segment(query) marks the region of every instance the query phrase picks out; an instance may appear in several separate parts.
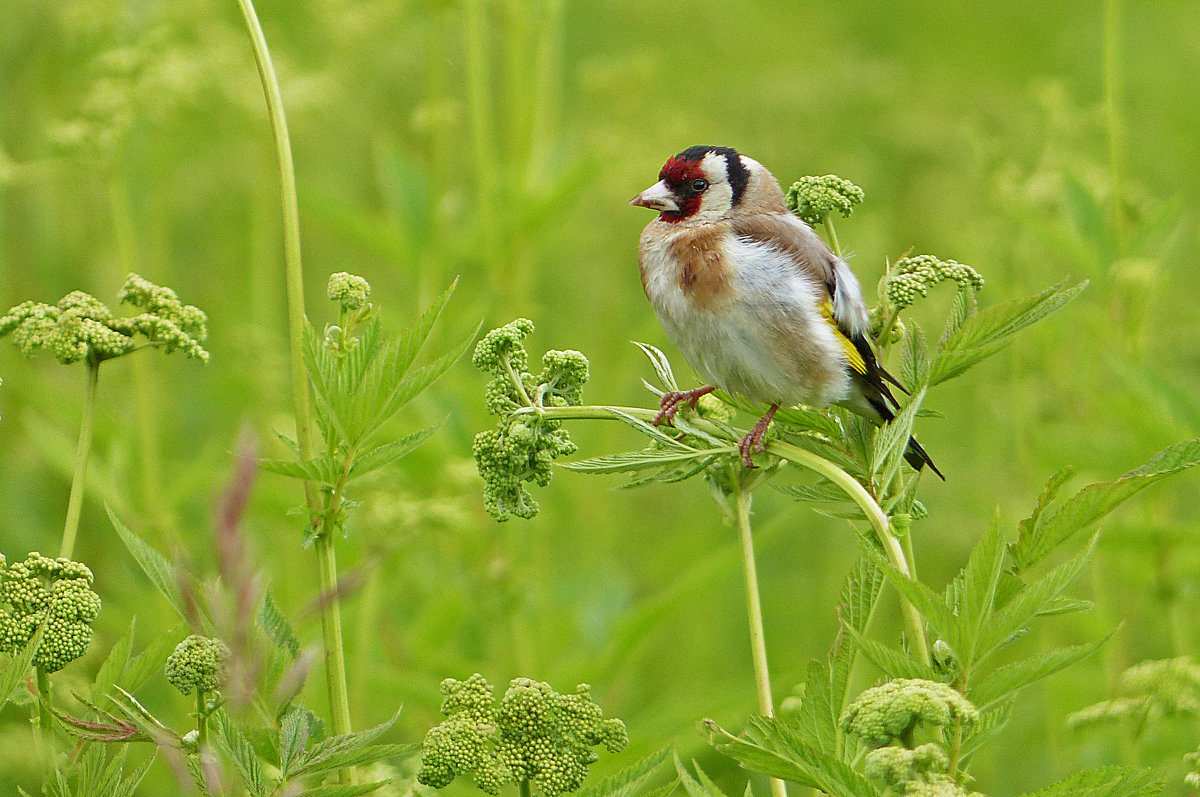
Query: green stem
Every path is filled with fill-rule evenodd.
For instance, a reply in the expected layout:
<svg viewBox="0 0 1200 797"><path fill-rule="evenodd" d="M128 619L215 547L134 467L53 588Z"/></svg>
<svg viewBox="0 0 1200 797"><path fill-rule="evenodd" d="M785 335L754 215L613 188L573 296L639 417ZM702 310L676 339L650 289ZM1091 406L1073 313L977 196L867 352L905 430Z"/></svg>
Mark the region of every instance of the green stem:
<svg viewBox="0 0 1200 797"><path fill-rule="evenodd" d="M532 797L532 791L530 781L526 779L519 780L519 791L520 797Z"/></svg>
<svg viewBox="0 0 1200 797"><path fill-rule="evenodd" d="M826 231L829 245L831 249L837 257L842 258L842 252L830 214L826 214L822 220L823 225Z"/></svg>
<svg viewBox="0 0 1200 797"><path fill-rule="evenodd" d="M948 762L948 767L947 771L950 777L957 782L958 768L961 756L961 749L963 734L963 724L961 718L956 718L953 723L953 731L952 742Z"/></svg>
<svg viewBox="0 0 1200 797"><path fill-rule="evenodd" d="M49 676L42 668L36 667L34 671L36 687L38 693L37 706L37 715L39 727L43 736L48 738L51 734L53 729L53 717L50 710L51 690Z"/></svg>
<svg viewBox="0 0 1200 797"><path fill-rule="evenodd" d="M90 357L87 361L88 374L75 464L59 556L68 559L72 556L81 516L83 497L93 432L96 397L100 362Z"/></svg>
<svg viewBox="0 0 1200 797"><path fill-rule="evenodd" d="M892 566L903 575L912 578L912 569L901 544L891 529L890 519L871 495L857 480L828 460L799 447L780 440L766 442L765 451L798 466L814 471L836 485L860 508L875 531ZM642 408L604 406L567 406L517 410L516 414L537 414L548 419L559 420L615 420L625 422L630 417L650 423L658 413L654 410ZM906 628L919 661L928 666L931 660L922 617L916 607L901 595L901 609ZM690 417L689 422L700 430L719 438L729 437L723 428L697 417Z"/></svg>
<svg viewBox="0 0 1200 797"><path fill-rule="evenodd" d="M742 555L751 646L759 710L764 717L773 717L774 713L758 583L750 517L751 492L735 481L735 509ZM770 778L773 797L787 797L786 784L780 778Z"/></svg>
<svg viewBox="0 0 1200 797"><path fill-rule="evenodd" d="M312 408L303 357L306 323L298 203L294 165L279 83L260 23L251 0L237 0L250 36L255 60L263 88L277 156L282 201L292 395L296 420L296 434L302 460L312 459L315 451L312 427ZM340 603L333 597L322 604L322 625L332 735L342 735L351 731ZM321 593L334 597L337 589L337 564L332 535L322 533L315 541ZM306 502L313 521L321 515L321 502L317 485L305 481ZM340 781L353 784L356 779L354 768L348 767L340 771Z"/></svg>
<svg viewBox="0 0 1200 797"><path fill-rule="evenodd" d="M202 751L208 746L207 703L207 692L197 689L196 694L196 707L197 739L199 747Z"/></svg>

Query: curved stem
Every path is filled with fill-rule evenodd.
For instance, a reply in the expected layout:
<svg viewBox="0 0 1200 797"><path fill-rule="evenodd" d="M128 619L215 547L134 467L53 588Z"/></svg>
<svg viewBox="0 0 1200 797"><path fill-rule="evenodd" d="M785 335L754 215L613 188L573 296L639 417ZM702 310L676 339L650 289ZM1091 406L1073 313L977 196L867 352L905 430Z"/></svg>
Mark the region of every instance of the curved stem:
<svg viewBox="0 0 1200 797"><path fill-rule="evenodd" d="M773 717L774 713L758 584L750 516L751 492L739 484L735 488L735 511L742 554L750 637L759 711L764 717ZM773 797L787 797L786 785L782 779L770 778Z"/></svg>
<svg viewBox="0 0 1200 797"><path fill-rule="evenodd" d="M237 0L250 36L255 60L263 88L277 155L282 201L292 396L296 420L296 434L302 460L312 459L315 450L312 427L312 409L303 357L306 323L298 204L294 166L280 88L263 32L251 0ZM342 735L350 732L351 728L340 606L338 599L334 597L322 604L322 624L332 735ZM331 534L320 534L315 542L322 595L336 596L337 584L336 554ZM313 524L321 515L322 507L319 492L315 484L305 481L306 501ZM354 768L345 768L339 775L343 783L355 783Z"/></svg>
<svg viewBox="0 0 1200 797"><path fill-rule="evenodd" d="M88 374L76 458L59 556L66 558L72 557L81 515L84 489L92 439L99 369L100 361L89 358L87 362Z"/></svg>
<svg viewBox="0 0 1200 797"><path fill-rule="evenodd" d="M892 566L903 575L912 578L912 569L901 544L891 529L890 519L868 491L854 478L831 462L815 454L784 441L775 440L766 442L765 451L793 464L814 471L836 485L860 508L875 531ZM560 420L574 419L585 420L604 419L626 422L629 416L648 423L653 421L657 411L643 408L600 406L567 406L520 410L514 414L537 413L549 419ZM906 628L918 660L929 665L931 661L922 617L914 605L901 595L901 609ZM689 422L700 430L718 437L728 437L723 428L699 418L692 417Z"/></svg>

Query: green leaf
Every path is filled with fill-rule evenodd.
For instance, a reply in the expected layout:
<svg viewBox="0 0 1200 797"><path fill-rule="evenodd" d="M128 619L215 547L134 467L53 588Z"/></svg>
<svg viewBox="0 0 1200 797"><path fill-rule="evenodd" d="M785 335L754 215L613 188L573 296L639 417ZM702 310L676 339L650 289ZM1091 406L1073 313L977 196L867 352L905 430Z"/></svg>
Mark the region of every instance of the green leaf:
<svg viewBox="0 0 1200 797"><path fill-rule="evenodd" d="M280 777L284 779L289 777L292 765L297 761L304 752L307 745L310 728L308 711L301 705L285 715L281 721L278 737L278 745Z"/></svg>
<svg viewBox="0 0 1200 797"><path fill-rule="evenodd" d="M975 294L974 290L966 286L959 286L954 295L949 313L939 343L939 348L943 347L947 341L958 331L966 320L976 311Z"/></svg>
<svg viewBox="0 0 1200 797"><path fill-rule="evenodd" d="M114 527L122 541L137 563L153 584L182 618L188 619L180 589L179 576L174 566L161 554L134 534L116 515L106 503L105 508Z"/></svg>
<svg viewBox="0 0 1200 797"><path fill-rule="evenodd" d="M961 749L963 758L967 757L997 736L1002 731L1010 716L1016 701L1012 698L999 700L988 709L981 709L979 718L971 724L964 736Z"/></svg>
<svg viewBox="0 0 1200 797"><path fill-rule="evenodd" d="M336 484L341 477L344 464L331 456L322 455L309 460L302 461L287 459L259 459L258 464L263 470L282 475L332 486Z"/></svg>
<svg viewBox="0 0 1200 797"><path fill-rule="evenodd" d="M1078 532L1106 515L1133 495L1164 477L1178 473L1200 463L1200 439L1193 439L1173 445L1162 451L1145 464L1114 480L1090 484L1081 490L1048 519L1038 517L1026 533L1020 536L1010 549L1016 568L1022 570L1039 561Z"/></svg>
<svg viewBox="0 0 1200 797"><path fill-rule="evenodd" d="M703 771L695 761L691 763L695 767L697 774L694 778L676 754L674 757L675 767L680 782L683 786L689 797L727 797L724 793Z"/></svg>
<svg viewBox="0 0 1200 797"><path fill-rule="evenodd" d="M865 656L889 678L916 678L936 681L941 680L941 676L934 668L916 661L908 655L869 638L859 631L844 625L843 629L849 636L858 650Z"/></svg>
<svg viewBox="0 0 1200 797"><path fill-rule="evenodd" d="M45 631L46 623L43 621L20 652L12 656L7 665L0 676L0 707L11 700L13 694L22 683L25 675L30 670Z"/></svg>
<svg viewBox="0 0 1200 797"><path fill-rule="evenodd" d="M1068 288L1052 287L1035 296L1013 300L986 308L966 318L958 329L945 340L939 353L932 363L929 384L935 385L961 374L973 365L1000 350L1014 334L1055 312L1081 292L1088 285L1086 280Z"/></svg>
<svg viewBox="0 0 1200 797"><path fill-rule="evenodd" d="M822 790L832 797L877 797L877 792L866 779L841 761L805 745L789 727L773 719L755 717L750 719L746 730L742 736L734 736L721 728L710 720L705 721L710 733L710 743L719 751L737 760L750 770Z"/></svg>
<svg viewBox="0 0 1200 797"><path fill-rule="evenodd" d="M355 457L350 474L351 479L357 478L393 462L414 450L430 438L434 433L440 429L441 423L417 432L411 433L401 438L364 451Z"/></svg>
<svg viewBox="0 0 1200 797"><path fill-rule="evenodd" d="M91 687L90 691L92 702L99 703L106 698L115 683L120 680L129 662L133 644L136 621L136 617L131 620L129 630L112 647L107 657L100 667Z"/></svg>
<svg viewBox="0 0 1200 797"><path fill-rule="evenodd" d="M655 772L672 751L672 747L666 747L624 768L615 774L595 783L589 784L576 793L574 797L629 797L640 792L648 781L654 776Z"/></svg>
<svg viewBox="0 0 1200 797"><path fill-rule="evenodd" d="M1039 791L1028 793L1021 797L1154 797L1162 791L1164 784L1163 779L1151 770L1116 767L1084 770Z"/></svg>
<svg viewBox="0 0 1200 797"><path fill-rule="evenodd" d="M212 715L217 734L252 797L265 797L272 788L253 747L246 735L223 710L217 710Z"/></svg>
<svg viewBox="0 0 1200 797"><path fill-rule="evenodd" d="M665 392L678 391L679 387L674 375L669 361L663 352L654 346L636 341L632 341L649 359L663 387Z"/></svg>
<svg viewBox="0 0 1200 797"><path fill-rule="evenodd" d="M154 636L144 649L130 659L120 680L126 690L132 692L138 690L152 677L161 677L166 660L175 647L184 637L184 628L176 626L164 633Z"/></svg>
<svg viewBox="0 0 1200 797"><path fill-rule="evenodd" d="M277 648L287 651L293 659L298 658L300 651L300 644L291 626L273 598L272 593L268 590L264 594L262 603L257 616L258 623Z"/></svg>
<svg viewBox="0 0 1200 797"><path fill-rule="evenodd" d="M952 611L954 618L953 628L946 636L946 640L969 667L974 661L977 642L991 615L1004 562L1005 544L1000 532L999 516L995 515L989 529L977 543L963 569L946 588L946 604Z"/></svg>
<svg viewBox="0 0 1200 797"><path fill-rule="evenodd" d="M925 388L922 388L911 396L908 402L894 419L879 427L875 440L871 462L871 474L879 474L880 484L887 484L891 482L904 459L916 414L919 409L925 395Z"/></svg>
<svg viewBox="0 0 1200 797"><path fill-rule="evenodd" d="M930 362L926 340L923 332L915 320L908 320L906 324L907 329L900 353L901 357L899 366L900 376L910 392L925 385L929 376Z"/></svg>
<svg viewBox="0 0 1200 797"><path fill-rule="evenodd" d="M1112 637L1111 633L1093 643L1052 649L1002 666L979 678L968 692L968 696L980 709L985 709L1025 687L1076 663L1098 651Z"/></svg>
<svg viewBox="0 0 1200 797"><path fill-rule="evenodd" d="M982 661L1005 644L1015 635L1026 627L1030 621L1055 605L1061 594L1079 575L1094 550L1097 540L1094 536L1085 550L1067 562L1054 569L1037 581L1021 589L1003 606L997 609L983 629L976 647L976 663Z"/></svg>
<svg viewBox="0 0 1200 797"><path fill-rule="evenodd" d="M389 729L400 715L398 711L392 718L374 727L360 731L328 738L319 742L299 758L292 770L293 777L312 775L354 765L376 761L384 757L405 754L419 749L419 745L372 745L373 741Z"/></svg>
<svg viewBox="0 0 1200 797"><path fill-rule="evenodd" d="M115 705L138 730L150 737L157 744L167 744L178 747L179 735L163 724L131 694L119 686L114 686L116 693L110 698Z"/></svg>
<svg viewBox="0 0 1200 797"><path fill-rule="evenodd" d="M711 452L682 447L671 450L649 449L600 456L576 461L560 463L562 467L572 471L594 473L634 473L650 468L657 468L668 464L693 461L699 458L711 456Z"/></svg>

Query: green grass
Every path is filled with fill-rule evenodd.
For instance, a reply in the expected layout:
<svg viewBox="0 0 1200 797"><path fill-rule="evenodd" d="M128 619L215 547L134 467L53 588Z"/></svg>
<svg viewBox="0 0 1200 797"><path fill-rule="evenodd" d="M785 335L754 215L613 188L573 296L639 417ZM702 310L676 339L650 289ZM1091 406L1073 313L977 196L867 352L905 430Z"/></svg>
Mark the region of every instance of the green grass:
<svg viewBox="0 0 1200 797"><path fill-rule="evenodd" d="M295 153L310 317L325 324L324 279L342 269L367 276L394 330L406 325L458 274L459 288L430 345L443 351L484 320L488 328L528 315L547 346L582 349L592 361L587 403L650 406L639 379L652 376L631 338L660 345L687 377L641 293L635 265L637 235L648 216L624 202L653 181L665 157L697 142L731 145L765 163L782 182L833 171L865 188L866 201L837 232L869 294L887 259L913 248L974 265L985 277L984 305L1031 294L1065 278L1092 280L1079 299L926 403L947 417L919 420L919 438L949 479L923 488L932 516L914 527L920 575L937 586L953 575L997 509L1009 527L1026 515L1045 480L1065 464L1077 468L1074 486L1119 475L1175 441L1200 435L1200 269L1200 107L1195 102L1197 4L1122 4L1116 107L1123 135L1110 153L1102 7L1094 2L1000 4L708 2L692 4L265 1L258 8L280 74ZM128 270L169 286L210 314L209 365L135 354L104 366L77 556L92 566L105 604L90 653L55 677L58 695L86 682L135 615L140 646L167 632L186 635L122 547L101 506L105 500L143 537L206 576L216 572L211 507L230 474L240 429L252 430L264 456L287 456L273 432L292 433L278 184L258 79L235 3L6 2L0 12L0 310L28 298L49 302L76 288L112 302ZM631 746L593 767L610 773L673 739L730 793L740 793L745 773L706 746L695 725L704 716L736 729L755 708L736 529L721 524L701 482L617 492L619 482L559 471L536 520L496 525L484 512L469 450L473 433L486 427L481 375L464 361L390 423L397 436L447 420L441 432L397 467L371 475L339 549L340 569L365 581L343 604L353 726L375 726L406 705L389 738L412 742L438 720L439 681L480 671L495 684L525 674L565 690L587 680L607 713L627 721ZM993 796L1029 790L1088 765L1139 763L1163 768L1179 795L1183 755L1200 741L1194 720L1166 720L1132 746L1117 731L1068 732L1065 715L1101 699L1121 669L1143 659L1198 654L1199 502L1194 473L1147 493L1108 519L1085 588L1099 610L1045 624L1028 645L1079 644L1122 626L1102 653L1030 690L1004 735L974 763L979 788ZM85 371L24 359L6 341L0 351L0 552L57 551L72 471ZM858 550L846 526L763 490L754 508L766 638L777 702L833 640L837 591ZM319 616L309 609L317 567L289 510L304 500L294 481L259 473L244 527L257 567L306 646L320 643ZM0 783L37 787L25 706L0 710ZM578 424L571 434L587 456L641 444L619 425ZM138 698L181 728L192 706L155 681ZM1115 232L1109 195L1115 162L1128 206ZM894 635L902 626L894 599L885 599L873 629ZM159 761L142 790L167 794L175 780ZM308 702L325 714L322 677L309 677ZM943 311L936 299L918 317L934 331ZM860 667L862 687L878 674Z"/></svg>

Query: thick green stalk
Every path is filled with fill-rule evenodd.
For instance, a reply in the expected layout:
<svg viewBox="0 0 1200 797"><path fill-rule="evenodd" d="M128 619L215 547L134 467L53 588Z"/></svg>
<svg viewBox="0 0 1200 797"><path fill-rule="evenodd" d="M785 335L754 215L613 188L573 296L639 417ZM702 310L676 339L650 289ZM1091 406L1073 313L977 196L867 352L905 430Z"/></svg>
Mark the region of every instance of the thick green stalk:
<svg viewBox="0 0 1200 797"><path fill-rule="evenodd" d="M296 419L296 434L302 460L313 459L315 449L312 428L312 409L303 357L306 323L298 204L294 167L284 110L278 81L262 30L251 0L237 0L246 23L264 92L276 149L282 196L292 395ZM322 623L331 730L334 736L349 733L351 729L341 617L339 601L334 597L322 604ZM315 540L321 594L335 597L337 588L337 567L332 535L322 534ZM306 502L312 519L319 517L322 509L317 485L305 481ZM353 783L355 777L353 769L347 768L341 772L341 781Z"/></svg>
<svg viewBox="0 0 1200 797"><path fill-rule="evenodd" d="M196 689L196 711L197 733L197 741L200 749L204 750L208 745L207 706L207 692L199 689Z"/></svg>
<svg viewBox="0 0 1200 797"><path fill-rule="evenodd" d="M832 482L861 509L877 535L891 564L903 575L911 577L912 569L899 540L891 529L890 519L868 491L854 478L831 462L813 453L783 441L775 440L766 443L765 451L793 464L812 470ZM658 411L642 408L599 406L567 406L518 410L517 414L539 414L548 419L561 420L615 420L625 422L629 416L647 422L652 422ZM917 608L901 595L901 609L907 632L918 660L925 664L931 662L923 620ZM688 422L700 430L718 437L726 436L723 428L693 416Z"/></svg>
<svg viewBox="0 0 1200 797"><path fill-rule="evenodd" d="M842 257L842 252L830 214L826 214L823 218L823 225L826 231L829 245L834 254L838 257Z"/></svg>
<svg viewBox="0 0 1200 797"><path fill-rule="evenodd" d="M751 645L759 711L764 717L773 717L774 713L757 574L750 517L751 492L738 484L735 494L735 511L741 547ZM786 785L782 779L770 778L773 797L787 797Z"/></svg>
<svg viewBox="0 0 1200 797"><path fill-rule="evenodd" d="M81 516L83 496L94 425L95 406L100 362L90 357L87 361L87 382L74 470L59 556L67 558L72 557Z"/></svg>
<svg viewBox="0 0 1200 797"><path fill-rule="evenodd" d="M35 683L37 691L37 717L40 731L43 736L49 737L53 728L53 717L50 710L51 691L48 673L38 666L35 670Z"/></svg>

